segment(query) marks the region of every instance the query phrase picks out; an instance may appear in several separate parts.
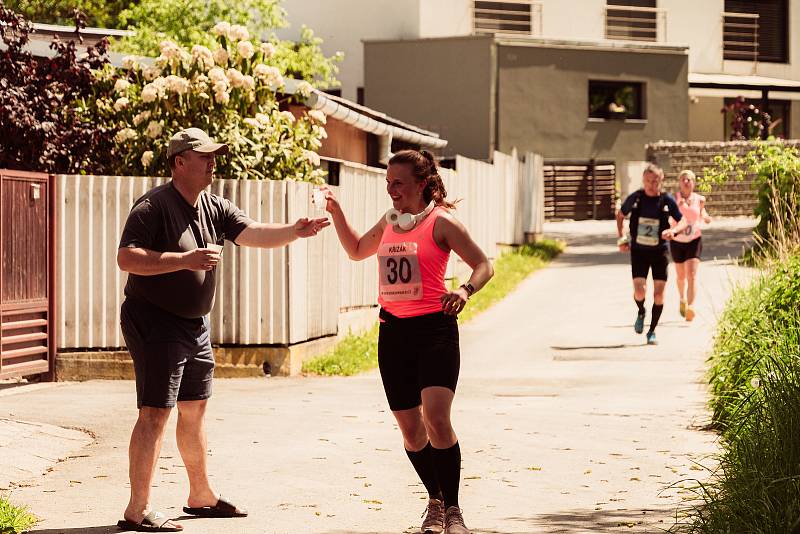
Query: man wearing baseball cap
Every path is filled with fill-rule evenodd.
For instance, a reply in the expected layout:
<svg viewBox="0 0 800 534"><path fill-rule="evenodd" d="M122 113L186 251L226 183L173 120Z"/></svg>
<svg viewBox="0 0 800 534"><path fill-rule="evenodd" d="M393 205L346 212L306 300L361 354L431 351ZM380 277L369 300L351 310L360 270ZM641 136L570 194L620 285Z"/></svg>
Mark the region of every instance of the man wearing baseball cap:
<svg viewBox="0 0 800 534"><path fill-rule="evenodd" d="M128 530L148 532L178 532L183 527L150 507L150 489L167 421L173 407L178 407L177 444L191 484L185 513L205 517L242 517L248 513L223 498L211 488L206 469L205 409L211 394L214 360L210 340L208 315L214 305L216 270L224 240L243 246L267 248L284 246L298 238L312 237L329 224L326 218L300 219L293 224L268 224L254 222L230 201L206 191L212 181L216 156L229 154L228 145L214 142L202 129L188 128L178 132L171 138L167 152L172 180L149 191L135 202L126 222L118 249L117 263L121 270L129 273L121 313L121 328L134 364L139 415L131 436L129 452L130 499L119 526Z"/></svg>

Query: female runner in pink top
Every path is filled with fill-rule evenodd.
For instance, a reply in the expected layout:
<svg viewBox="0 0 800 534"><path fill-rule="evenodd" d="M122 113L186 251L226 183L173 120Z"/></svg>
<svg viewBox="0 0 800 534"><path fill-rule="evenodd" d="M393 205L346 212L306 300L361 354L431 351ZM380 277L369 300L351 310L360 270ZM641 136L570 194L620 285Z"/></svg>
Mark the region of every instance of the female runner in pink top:
<svg viewBox="0 0 800 534"><path fill-rule="evenodd" d="M391 157L387 170L387 190L394 207L364 235L359 235L349 224L332 191L325 188L326 208L331 214L338 237L351 259L360 261L377 253L379 266L380 329L378 351L380 373L388 401L402 434L407 455L430 495L421 529L422 533L468 534L458 502L461 461L460 447L449 417L455 393L460 363L459 337L456 317L472 294L482 288L493 275L492 265L461 223L450 214L455 205L446 200L446 191L432 155L426 151L403 150ZM459 255L473 270L468 282L453 291L446 290L444 278L451 250Z"/></svg>
<svg viewBox="0 0 800 534"><path fill-rule="evenodd" d="M702 225L710 223L711 218L705 209L705 197L694 192L696 181L695 174L690 170L683 170L679 176L679 190L675 195L676 202L688 225L684 231L677 234L670 243L670 249L676 269L677 277L677 284L680 297L680 314L688 321L692 321L695 316L693 305L695 298L695 283L702 251Z"/></svg>

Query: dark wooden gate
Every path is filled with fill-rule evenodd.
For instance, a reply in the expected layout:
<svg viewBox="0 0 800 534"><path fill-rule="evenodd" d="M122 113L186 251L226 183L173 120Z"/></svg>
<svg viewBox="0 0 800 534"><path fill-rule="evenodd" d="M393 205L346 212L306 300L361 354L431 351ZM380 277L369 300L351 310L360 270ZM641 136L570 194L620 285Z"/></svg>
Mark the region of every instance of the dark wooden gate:
<svg viewBox="0 0 800 534"><path fill-rule="evenodd" d="M545 217L549 219L613 219L616 197L616 186L615 165L613 161L586 160L546 160L544 166L545 200Z"/></svg>
<svg viewBox="0 0 800 534"><path fill-rule="evenodd" d="M46 174L16 171L0 170L0 379L12 377L44 374L46 379L52 378L55 353L55 225L54 208L55 198L51 178Z"/></svg>

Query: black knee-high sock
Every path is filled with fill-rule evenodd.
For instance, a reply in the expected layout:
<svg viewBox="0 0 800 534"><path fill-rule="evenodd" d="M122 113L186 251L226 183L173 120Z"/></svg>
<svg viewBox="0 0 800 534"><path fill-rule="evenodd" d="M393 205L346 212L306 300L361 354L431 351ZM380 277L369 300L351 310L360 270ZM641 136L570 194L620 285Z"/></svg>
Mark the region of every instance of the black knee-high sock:
<svg viewBox="0 0 800 534"><path fill-rule="evenodd" d="M444 501L445 507L458 506L458 495L461 472L461 455L459 443L457 441L452 447L445 449L432 448L434 465L442 492Z"/></svg>
<svg viewBox="0 0 800 534"><path fill-rule="evenodd" d="M654 332L655 330L663 310L663 305L658 305L654 304L652 308L652 314L650 327L649 332Z"/></svg>
<svg viewBox="0 0 800 534"><path fill-rule="evenodd" d="M646 311L644 305L645 301L643 300L638 300L634 299L636 304L638 308L638 314L643 317L646 313Z"/></svg>
<svg viewBox="0 0 800 534"><path fill-rule="evenodd" d="M433 453L432 455L433 448L429 442L424 448L419 451L414 452L406 450L407 455L429 494L431 498L442 499L442 495L436 475L436 471L434 466Z"/></svg>

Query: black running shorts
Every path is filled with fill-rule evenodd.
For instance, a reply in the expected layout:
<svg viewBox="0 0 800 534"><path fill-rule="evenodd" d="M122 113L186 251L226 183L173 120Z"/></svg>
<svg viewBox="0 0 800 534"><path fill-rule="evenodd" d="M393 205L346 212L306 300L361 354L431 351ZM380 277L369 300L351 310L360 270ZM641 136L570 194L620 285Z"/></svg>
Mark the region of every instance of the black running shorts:
<svg viewBox="0 0 800 534"><path fill-rule="evenodd" d="M670 250L674 263L683 263L690 259L700 259L702 252L702 237L699 237L687 243L675 241L670 241Z"/></svg>
<svg viewBox="0 0 800 534"><path fill-rule="evenodd" d="M668 256L666 247L657 247L652 249L636 248L631 248L631 265L633 278L647 278L651 269L653 280L667 281Z"/></svg>
<svg viewBox="0 0 800 534"><path fill-rule="evenodd" d="M378 348L378 361L385 392L392 411L404 410L414 408L421 404L421 393L424 388L434 386L445 387L455 392L460 366L459 332L456 317L438 313L408 318L398 318L381 309Z"/></svg>
<svg viewBox="0 0 800 534"><path fill-rule="evenodd" d="M188 319L177 316L147 302L129 297L123 303L121 310L121 329L128 349L132 358L136 377L137 405L140 409L144 406L162 408L174 407L177 401L203 400L211 397L213 372L215 364L210 339L208 317Z"/></svg>

